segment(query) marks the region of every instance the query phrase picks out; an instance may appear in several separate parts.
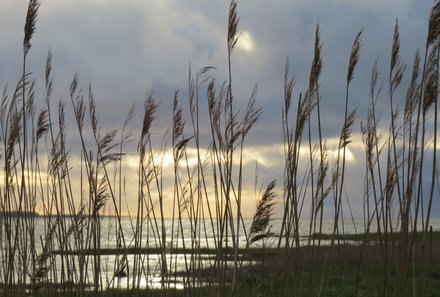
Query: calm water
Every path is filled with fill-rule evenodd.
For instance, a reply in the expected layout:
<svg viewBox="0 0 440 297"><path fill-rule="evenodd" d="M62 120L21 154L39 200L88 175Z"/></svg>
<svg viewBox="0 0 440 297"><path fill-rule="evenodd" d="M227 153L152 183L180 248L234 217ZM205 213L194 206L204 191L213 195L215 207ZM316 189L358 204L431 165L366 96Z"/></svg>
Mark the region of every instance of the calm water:
<svg viewBox="0 0 440 297"><path fill-rule="evenodd" d="M169 248L180 248L184 247L189 248L194 244L201 248L216 248L215 243L219 228L216 221L204 220L199 221L195 224L184 218L181 225L176 221L165 219L166 246ZM162 237L162 228L161 221L157 219L157 224L153 221L142 223L142 230L136 230L136 221L126 217L121 217L121 223L125 241L127 247L133 247L136 231L140 232L142 240L142 247L161 247L159 242ZM100 239L100 244L102 248L118 248L117 228L118 224L115 218L108 217L101 218ZM348 234L358 234L365 233L366 228L363 219L358 219L354 220L345 220L343 224L339 223L339 233ZM239 246L244 248L247 244L246 235L249 231L252 221L251 219L244 219L244 229L242 225L239 234ZM36 238L45 238L46 225L48 218L40 217L36 219ZM303 238L303 243L307 241L310 228L310 221L305 219L299 220L299 235ZM333 234L334 223L333 219L328 219L323 221L321 234ZM271 222L272 226L271 231L275 234L279 234L281 227L282 219L276 219ZM430 224L434 231L440 231L440 219L431 219ZM377 228L374 220L370 226L370 232L376 232ZM222 240L232 245L232 238L230 230L227 239ZM393 229L397 230L399 226L397 223L393 223ZM70 225L69 218L65 224L67 230ZM319 233L319 226L316 226L315 232ZM421 229L422 225L420 222L418 229ZM236 221L234 221L234 229L236 226ZM258 246L260 244L256 243L254 245Z"/></svg>
<svg viewBox="0 0 440 297"><path fill-rule="evenodd" d="M70 278L77 283L81 273L86 282L90 284L94 282L94 268L98 262L100 280L104 288L117 287L130 287L134 284L140 287L160 287L162 283L161 273L162 269L162 259L160 254L146 253L141 255L128 254L126 263L127 267L123 272L129 272L129 277L115 277L115 270L121 260L121 256L113 255L102 255L97 263L92 256L86 256L87 264L85 270L79 273L80 261L78 256L69 257L73 263L67 263L58 256L53 257L53 264L57 271L51 271L48 276L49 281L57 281L60 277L62 269L66 269L66 265L70 265L76 269ZM124 246L124 241L127 248L161 248L160 241L162 237L162 226L160 221L146 221L142 223L142 229L136 230L136 221L126 217L122 218L121 222L124 239L117 236L118 224L115 218L105 217L101 219L99 242L100 249L114 249ZM188 220L182 220L181 226L177 221L165 220L166 241L165 245L169 251L175 248L208 248L215 249L218 242L218 227L216 221L202 220L195 223ZM189 267L212 267L214 260L207 255L196 253L196 255L186 254L173 254L170 252L166 254L166 267L169 272L184 271ZM48 221L55 219L39 217L36 219L35 236L37 254L41 254L42 248L45 242ZM365 233L364 220L347 220L339 226L339 233L350 234ZM59 249L61 241L68 242L73 251L82 245L83 249L87 241L85 234L82 241L75 240L72 236L65 238L57 235L58 228L54 232L53 250ZM299 223L299 231L301 238L301 244L307 244L310 227L310 221L302 219ZM246 219L239 233L239 246L243 248L247 246L246 232L250 232L251 219ZM333 220L325 220L322 225L322 233L331 234L333 230ZM281 230L281 220L273 220L271 231L276 234ZM174 277L171 286L176 287L183 287L183 277ZM233 238L228 230L228 236L223 238L223 246L231 247ZM440 231L440 219L432 219L431 224L434 231ZM266 246L276 246L279 240L275 237L265 241ZM64 218L63 223L67 231L71 226L71 218ZM371 232L376 232L376 227L373 222L370 228ZM5 243L4 239L0 243L2 250L6 249ZM135 262L138 268L134 276L132 272ZM250 246L261 246L263 242L256 242ZM3 271L0 271L0 276L3 280ZM320 244L327 244L325 240ZM317 226L316 232L320 231Z"/></svg>

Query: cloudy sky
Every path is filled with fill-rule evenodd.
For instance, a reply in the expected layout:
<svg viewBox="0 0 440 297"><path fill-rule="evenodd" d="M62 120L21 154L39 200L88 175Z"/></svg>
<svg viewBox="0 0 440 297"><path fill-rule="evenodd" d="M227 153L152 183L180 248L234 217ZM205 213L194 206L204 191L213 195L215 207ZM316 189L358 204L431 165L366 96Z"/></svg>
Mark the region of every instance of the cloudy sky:
<svg viewBox="0 0 440 297"><path fill-rule="evenodd" d="M367 112L371 66L379 58L380 81L386 85L392 39L396 18L400 24L402 58L410 65L416 50L425 46L427 21L433 2L416 0L241 0L238 4L241 36L232 58L234 93L238 106L244 106L255 84L258 84L258 104L264 111L260 120L249 135L245 153L246 179L252 184L256 160L260 167L260 182L266 184L273 179L278 179L278 187L282 185L283 155L281 114L283 103L283 81L285 59L290 58L292 75L296 77L295 98L306 89L310 66L313 56L315 26L320 22L323 45L323 68L321 80L321 90L323 117L323 132L330 145L339 135L342 124L345 83L348 59L354 37L359 30L364 29L360 62L351 89L350 109L358 108L353 142L349 149L347 186L346 191L357 214L362 213L362 196L364 153L359 134L361 122ZM220 82L227 79L227 59L226 36L229 1L223 0L77 0L73 1L41 0L36 33L32 41L28 70L32 71L38 83L42 83L47 50L51 47L53 54L54 78L54 97L68 101L69 86L74 74L78 74L82 88L87 89L92 83L103 130L121 127L131 105L135 103L136 111L131 127L134 131L140 124L145 94L152 90L160 103L157 120L153 126L159 136L170 125L172 100L175 91L179 89L182 105L187 104L187 87L189 64L194 73L206 66L217 67L211 73ZM23 29L27 0L1 0L0 6L0 86L14 85L21 74ZM386 119L389 112L386 97L382 96L378 111ZM406 73L403 90L397 93L403 94L410 74ZM249 194L246 201L254 205L254 196ZM73 150L77 136L70 134ZM207 87L202 85L200 93L205 94ZM250 207L244 215L250 215L254 210ZM396 101L403 103L403 96Z"/></svg>

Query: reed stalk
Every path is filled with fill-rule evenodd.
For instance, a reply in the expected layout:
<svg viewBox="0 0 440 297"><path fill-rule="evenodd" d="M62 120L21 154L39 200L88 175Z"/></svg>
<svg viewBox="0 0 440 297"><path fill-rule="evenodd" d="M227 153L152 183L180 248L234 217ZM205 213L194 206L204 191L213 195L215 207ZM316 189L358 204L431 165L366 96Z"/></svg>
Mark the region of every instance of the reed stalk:
<svg viewBox="0 0 440 297"><path fill-rule="evenodd" d="M428 296L435 267L432 221L438 189L438 165L437 148L440 12L440 1L435 1L428 22L428 31L424 53L416 52L405 96L401 92L406 66L401 53L399 21L395 23L388 70L382 85L378 59L372 67L367 115L360 128L364 153L363 224L358 248L352 247L355 271L353 278L332 270L342 262L346 246L343 238L349 214L354 223L351 197L347 197L348 150L355 139L357 117L351 92L360 57L362 30L355 37L349 57L343 99L340 103L344 113L334 161L330 160L330 146L322 128L326 124L322 112L321 72L324 66L320 24L316 26L309 79L303 93L291 73L289 58L285 62L281 126L284 152L283 183L278 190L275 179L259 191L255 177L256 212L250 222L243 215L248 192L246 154L248 137L264 112L257 104L258 86L254 87L242 109L233 87L240 83L235 77L232 60L240 36L238 2L233 0L229 4L226 38L227 55L225 60L226 80L220 84L213 67L202 67L194 76L190 66L188 78L188 114L179 97L179 90L174 93L169 135L165 131L160 145L155 144L154 126L159 104L152 92L146 94L141 122L132 129L137 109L132 105L120 129L105 131L99 118L98 107L91 85L83 92L76 74L70 84L68 106L63 100L53 101L52 51L48 51L40 104L37 81L27 70L40 4L38 0L30 0L25 21L21 75L12 93L5 87L0 99L0 132L3 173L0 193L0 294L7 297L27 295L112 296L113 290L125 295L153 294L150 281L155 278L160 279L160 296L179 295L173 284L181 283L183 296L236 296L247 295L300 296L329 296L334 282L344 282L355 296ZM330 214L332 222L329 246L323 241L325 218ZM137 157L137 176L129 179L126 161ZM255 250L273 258L246 260ZM390 111L382 116L378 107L385 101ZM169 172L165 162L168 155L173 156ZM274 218L281 215L279 229L275 229ZM73 131L79 140L78 144L70 142ZM133 212L129 199L133 194L136 200ZM74 115L74 123L68 123L69 115ZM138 136L135 147L128 144ZM277 202L282 211L276 214Z"/></svg>

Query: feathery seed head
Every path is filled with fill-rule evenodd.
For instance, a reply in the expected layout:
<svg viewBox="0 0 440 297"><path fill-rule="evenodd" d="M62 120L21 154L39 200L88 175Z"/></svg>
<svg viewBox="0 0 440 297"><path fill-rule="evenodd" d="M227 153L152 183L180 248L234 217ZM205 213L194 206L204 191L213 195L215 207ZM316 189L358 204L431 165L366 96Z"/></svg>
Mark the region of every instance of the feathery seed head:
<svg viewBox="0 0 440 297"><path fill-rule="evenodd" d="M347 75L347 83L349 84L353 78L355 69L359 60L361 44L361 36L363 32L363 30L362 30L357 33L357 34L354 40L351 52L350 57Z"/></svg>
<svg viewBox="0 0 440 297"><path fill-rule="evenodd" d="M408 122L410 118L414 112L416 108L418 100L418 90L420 85L418 82L419 77L420 73L420 65L421 59L419 51L417 49L413 64L412 76L411 77L410 85L407 92L405 103L405 122Z"/></svg>
<svg viewBox="0 0 440 297"><path fill-rule="evenodd" d="M439 61L438 56L439 42L436 42L430 52L428 59L426 72L425 93L423 97L423 104L424 112L427 112L429 108L433 105L437 99L438 95L438 83L439 77L438 70Z"/></svg>
<svg viewBox="0 0 440 297"><path fill-rule="evenodd" d="M434 43L435 40L439 37L440 33L440 1L437 0L434 5L431 11L431 14L429 19L429 23L427 41L427 46L429 46Z"/></svg>
<svg viewBox="0 0 440 297"><path fill-rule="evenodd" d="M400 60L399 54L400 46L400 36L399 31L398 20L396 20L394 33L393 40L392 52L391 59L391 72Z"/></svg>
<svg viewBox="0 0 440 297"><path fill-rule="evenodd" d="M320 76L322 67L322 43L320 39L320 29L319 22L316 27L315 36L315 43L314 58L311 69L309 84L309 89L313 89L315 88Z"/></svg>
<svg viewBox="0 0 440 297"><path fill-rule="evenodd" d="M30 42L33 35L35 33L37 16L38 14L38 9L40 5L39 1L37 0L30 0L29 2L26 19L24 30L24 34L23 47L24 53L26 56L31 47L31 42Z"/></svg>
<svg viewBox="0 0 440 297"><path fill-rule="evenodd" d="M397 88L401 81L403 77L404 72L407 66L401 61L400 52L400 36L399 31L398 20L396 20L393 41L391 56L390 75L390 81L391 93Z"/></svg>
<svg viewBox="0 0 440 297"><path fill-rule="evenodd" d="M237 14L237 4L236 0L232 0L230 4L229 13L228 26L228 30L227 43L229 52L233 51L232 50L235 46L237 42L239 37L238 34L238 30L239 18Z"/></svg>
<svg viewBox="0 0 440 297"><path fill-rule="evenodd" d="M249 235L249 244L268 237L272 235L269 224L272 215L275 202L273 201L275 197L274 189L277 181L273 180L267 187L262 197L258 203L256 212L253 218Z"/></svg>

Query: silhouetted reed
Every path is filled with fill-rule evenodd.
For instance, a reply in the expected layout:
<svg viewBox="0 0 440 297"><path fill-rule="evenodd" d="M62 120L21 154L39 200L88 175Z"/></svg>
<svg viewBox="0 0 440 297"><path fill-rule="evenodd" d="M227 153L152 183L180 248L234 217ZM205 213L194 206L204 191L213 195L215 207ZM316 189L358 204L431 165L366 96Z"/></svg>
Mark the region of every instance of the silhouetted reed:
<svg viewBox="0 0 440 297"><path fill-rule="evenodd" d="M0 288L2 296L47 296L54 293L72 296L112 296L118 291L134 297L141 290L153 290L152 278L158 278L161 297L177 294L174 285L181 283L184 296L241 296L256 295L283 296L327 296L336 280L351 288L354 296L426 296L430 294L430 274L434 266L431 218L438 189L437 148L440 15L440 1L435 1L429 18L425 53L416 52L408 82L407 67L401 56L399 21L395 22L386 84L382 82L378 59L372 66L367 114L357 131L357 103L349 96L361 56L363 29L355 35L348 61L339 134L334 144L324 135L322 111L321 74L325 68L320 24L316 26L310 72L305 90L300 89L291 73L289 58L285 61L281 127L283 134L284 163L282 183L273 180L257 196L254 216L248 221L243 216L244 199L248 199L244 156L248 137L264 112L257 104L258 88L255 84L243 111L235 99L232 56L240 38L237 0L230 1L226 37L228 78L220 84L214 67L204 67L194 74L190 66L188 77L188 115L185 110L181 91L175 91L169 129L158 144L153 134L159 104L153 92L146 93L141 122L135 124L135 107L131 106L120 129L106 131L99 120L99 108L91 85L83 91L78 75L74 75L69 90L70 105L63 100L53 101L53 70L51 49L47 56L41 107L37 111L36 81L26 70L26 62L36 28L40 1L29 0L24 30L22 75L11 92L5 86L0 103L0 128L3 174L0 189ZM344 237L348 214L354 222L350 198L346 195L348 151L360 134L364 148L364 189L358 196L363 199L363 226L355 226L359 245L347 247ZM349 278L336 268L341 262L353 260L357 271ZM389 106L389 113L381 114L376 106L384 98ZM137 160L136 176L126 168L131 157ZM72 146L67 136L72 130L80 140ZM72 114L75 121L73 131L65 121ZM323 234L324 224L332 224L332 234ZM136 204L128 207L129 196L134 196ZM279 229L274 228L275 216L280 217ZM409 84L402 99L401 89L405 82ZM172 172L167 172L165 161L172 163ZM274 212L278 203L282 212Z"/></svg>

